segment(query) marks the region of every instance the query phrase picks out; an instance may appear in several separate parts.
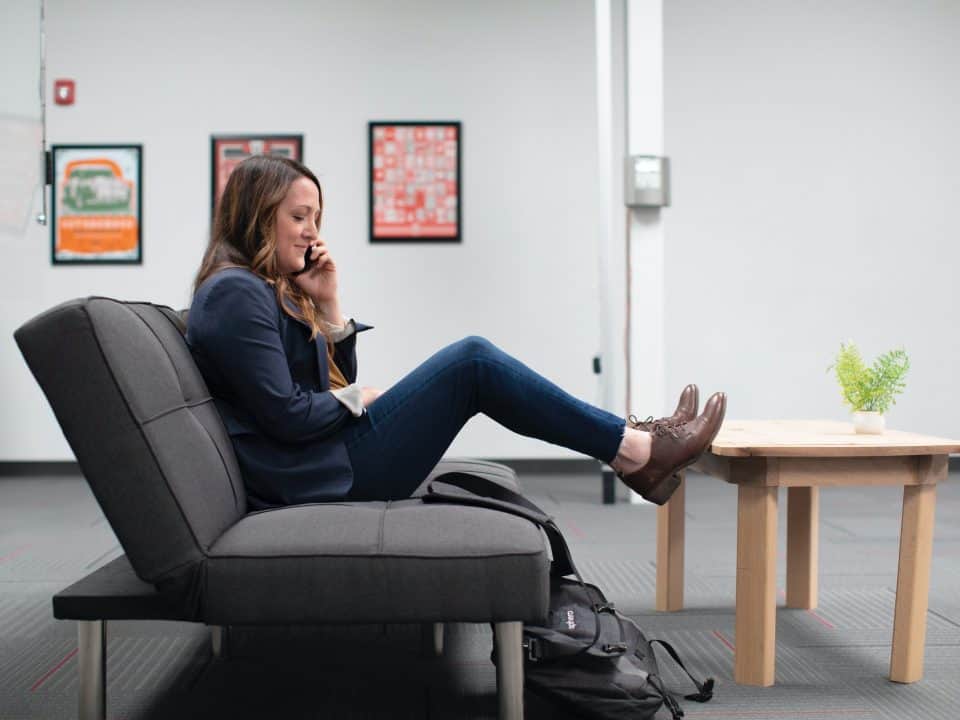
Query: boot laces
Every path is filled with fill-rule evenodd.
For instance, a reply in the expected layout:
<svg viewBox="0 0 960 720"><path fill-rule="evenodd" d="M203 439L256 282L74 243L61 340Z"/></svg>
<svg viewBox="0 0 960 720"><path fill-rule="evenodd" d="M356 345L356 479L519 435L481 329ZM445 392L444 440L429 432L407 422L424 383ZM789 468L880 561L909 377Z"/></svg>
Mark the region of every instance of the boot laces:
<svg viewBox="0 0 960 720"><path fill-rule="evenodd" d="M675 439L680 439L680 431L686 423L681 420L672 420L668 418L654 419L653 416L648 416L645 420L641 421L634 415L630 415L629 419L634 429L641 429L661 437L671 436Z"/></svg>

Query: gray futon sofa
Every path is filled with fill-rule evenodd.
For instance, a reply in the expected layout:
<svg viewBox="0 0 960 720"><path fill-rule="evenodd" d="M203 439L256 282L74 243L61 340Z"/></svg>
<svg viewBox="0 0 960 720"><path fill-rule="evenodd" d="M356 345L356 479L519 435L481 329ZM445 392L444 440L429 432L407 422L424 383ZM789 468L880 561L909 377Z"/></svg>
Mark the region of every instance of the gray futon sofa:
<svg viewBox="0 0 960 720"><path fill-rule="evenodd" d="M223 627L234 625L310 625L364 623L419 623L436 630L446 621L494 623L500 717L519 720L523 715L521 623L543 621L547 611L549 556L541 531L525 519L481 508L423 503L417 498L396 502L341 502L287 507L248 513L243 485L229 438L183 338L181 317L168 307L95 297L68 301L30 320L15 332L15 340L51 405L83 473L126 554L54 596L54 616L79 621L80 718L105 717L106 620L161 619L205 623L213 627L215 650ZM452 470L475 472L508 484L516 483L512 471L499 464L444 460L432 474Z"/></svg>

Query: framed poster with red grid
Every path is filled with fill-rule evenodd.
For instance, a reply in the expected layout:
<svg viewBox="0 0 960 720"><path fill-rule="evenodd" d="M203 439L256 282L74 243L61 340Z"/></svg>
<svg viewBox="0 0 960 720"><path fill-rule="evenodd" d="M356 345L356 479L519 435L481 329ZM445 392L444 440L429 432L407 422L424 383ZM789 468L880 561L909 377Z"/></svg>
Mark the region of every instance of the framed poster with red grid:
<svg viewBox="0 0 960 720"><path fill-rule="evenodd" d="M462 242L461 150L462 134L461 122L452 121L384 121L369 123L369 204L370 242Z"/></svg>
<svg viewBox="0 0 960 720"><path fill-rule="evenodd" d="M233 168L243 160L253 155L272 155L302 162L303 154L303 135L222 135L220 136L211 136L211 160L212 178L211 193L212 207L215 208Z"/></svg>

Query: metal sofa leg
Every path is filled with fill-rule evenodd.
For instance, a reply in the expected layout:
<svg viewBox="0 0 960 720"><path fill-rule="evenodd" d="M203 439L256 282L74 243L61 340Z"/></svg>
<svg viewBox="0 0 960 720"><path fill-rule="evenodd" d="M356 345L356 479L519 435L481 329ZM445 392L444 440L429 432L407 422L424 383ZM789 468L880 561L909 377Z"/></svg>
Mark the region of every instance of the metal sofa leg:
<svg viewBox="0 0 960 720"><path fill-rule="evenodd" d="M424 658L435 657L442 657L444 649L444 623L421 623L421 641L422 655Z"/></svg>
<svg viewBox="0 0 960 720"><path fill-rule="evenodd" d="M522 622L499 622L494 625L495 642L497 657L496 665L499 708L499 720L523 720L523 686L524 682L522 644Z"/></svg>
<svg viewBox="0 0 960 720"><path fill-rule="evenodd" d="M433 623L432 629L433 647L434 654L438 657L442 656L444 651L444 637L445 627L444 623Z"/></svg>
<svg viewBox="0 0 960 720"><path fill-rule="evenodd" d="M105 720L106 710L106 639L107 621L78 621L78 663L80 679L79 698L79 720Z"/></svg>
<svg viewBox="0 0 960 720"><path fill-rule="evenodd" d="M230 652L230 626L210 626L212 654L214 658L229 658Z"/></svg>

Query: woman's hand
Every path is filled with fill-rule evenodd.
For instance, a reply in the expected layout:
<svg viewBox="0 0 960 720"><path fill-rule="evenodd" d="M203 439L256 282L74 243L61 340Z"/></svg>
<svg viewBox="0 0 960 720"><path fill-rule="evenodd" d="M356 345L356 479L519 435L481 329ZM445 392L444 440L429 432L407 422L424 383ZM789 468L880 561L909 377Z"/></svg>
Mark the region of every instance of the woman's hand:
<svg viewBox="0 0 960 720"><path fill-rule="evenodd" d="M383 394L382 391L372 387L362 385L361 390L362 403L364 408L368 407L372 403Z"/></svg>
<svg viewBox="0 0 960 720"><path fill-rule="evenodd" d="M311 259L313 264L307 271L295 276L293 280L303 291L307 293L322 310L324 306L335 304L337 300L338 280L337 267L323 239L317 239L313 244Z"/></svg>

